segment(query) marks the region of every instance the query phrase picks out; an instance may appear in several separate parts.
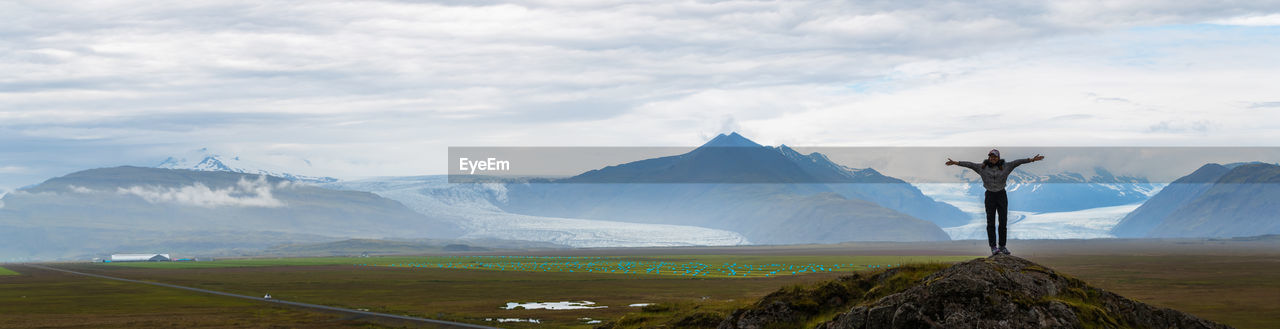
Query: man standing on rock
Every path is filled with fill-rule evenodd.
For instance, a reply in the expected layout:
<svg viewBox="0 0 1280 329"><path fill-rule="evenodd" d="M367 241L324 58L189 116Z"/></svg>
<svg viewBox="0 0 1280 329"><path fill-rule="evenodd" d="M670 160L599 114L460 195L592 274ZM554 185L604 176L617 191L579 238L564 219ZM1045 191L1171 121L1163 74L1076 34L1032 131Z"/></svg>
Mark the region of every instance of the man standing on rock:
<svg viewBox="0 0 1280 329"><path fill-rule="evenodd" d="M1005 189L1007 178L1014 169L1023 164L1043 160L1043 156L1038 154L1031 158L1013 160L1007 163L1001 158L998 150L992 149L988 154L988 158L980 164L964 161L955 161L949 158L945 165L959 165L976 171L983 181L983 185L986 190L984 203L986 212L988 241L993 255L1001 253L1010 255L1010 251L1006 247L1008 199ZM999 218L998 245L997 240L996 220L997 214Z"/></svg>

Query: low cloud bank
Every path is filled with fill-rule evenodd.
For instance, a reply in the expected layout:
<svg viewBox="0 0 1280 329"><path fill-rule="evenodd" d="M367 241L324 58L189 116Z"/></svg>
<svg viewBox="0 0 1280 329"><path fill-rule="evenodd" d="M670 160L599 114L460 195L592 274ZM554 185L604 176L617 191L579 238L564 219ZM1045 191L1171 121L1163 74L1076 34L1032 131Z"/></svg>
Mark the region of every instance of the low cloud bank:
<svg viewBox="0 0 1280 329"><path fill-rule="evenodd" d="M273 208L286 206L283 202L273 197L273 186L262 176L255 180L248 180L241 178L236 185L219 189L211 188L199 182L190 185L178 187L140 186L133 186L126 188L118 188L116 193L128 195L136 195L151 203L172 203L209 208L222 207L260 207Z"/></svg>

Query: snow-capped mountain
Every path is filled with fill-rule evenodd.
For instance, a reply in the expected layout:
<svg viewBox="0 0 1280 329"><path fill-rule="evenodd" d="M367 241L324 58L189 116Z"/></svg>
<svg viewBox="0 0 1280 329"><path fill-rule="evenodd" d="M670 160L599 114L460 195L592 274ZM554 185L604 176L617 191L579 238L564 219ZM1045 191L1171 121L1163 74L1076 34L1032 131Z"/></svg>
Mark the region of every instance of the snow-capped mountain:
<svg viewBox="0 0 1280 329"><path fill-rule="evenodd" d="M1101 168L1096 168L1091 176L1070 172L1043 174L1020 167L1010 175L1007 186L1010 202L1010 237L1024 239L1115 238L1110 231L1127 214L1162 189L1167 184L1151 183L1142 177L1116 176ZM957 177L969 183L914 183L924 194L957 207L970 215L972 219L968 224L943 228L954 239L985 239L985 210L983 204L983 187L976 175L967 169Z"/></svg>
<svg viewBox="0 0 1280 329"><path fill-rule="evenodd" d="M226 156L212 152L206 148L201 148L180 156L170 156L154 167L169 169L182 169L200 171L220 171L273 176L283 178L288 180L315 183L327 183L336 182L337 178L321 176L298 175L277 166L243 159L239 156Z"/></svg>
<svg viewBox="0 0 1280 329"><path fill-rule="evenodd" d="M1034 212L1063 212L1124 205L1142 202L1148 199L1160 190L1165 184L1151 183L1146 178L1131 176L1117 176L1102 168L1095 168L1093 174L1089 175L1072 172L1045 174L1019 167L1008 178L1006 190L1009 194L1011 210ZM980 200L985 190L975 172L965 169L960 178L968 183L967 194Z"/></svg>

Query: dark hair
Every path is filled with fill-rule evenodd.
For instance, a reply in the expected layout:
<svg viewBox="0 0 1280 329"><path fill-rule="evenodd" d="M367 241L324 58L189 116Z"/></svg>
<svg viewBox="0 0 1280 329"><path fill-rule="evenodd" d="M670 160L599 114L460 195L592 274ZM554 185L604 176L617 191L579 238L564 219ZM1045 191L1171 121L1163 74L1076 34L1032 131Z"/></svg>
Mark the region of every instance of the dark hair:
<svg viewBox="0 0 1280 329"><path fill-rule="evenodd" d="M989 159L987 160L983 160L983 167L994 166L998 168L999 170L1003 170L1003 165L1005 164L1005 160L1001 159L994 163L991 163Z"/></svg>

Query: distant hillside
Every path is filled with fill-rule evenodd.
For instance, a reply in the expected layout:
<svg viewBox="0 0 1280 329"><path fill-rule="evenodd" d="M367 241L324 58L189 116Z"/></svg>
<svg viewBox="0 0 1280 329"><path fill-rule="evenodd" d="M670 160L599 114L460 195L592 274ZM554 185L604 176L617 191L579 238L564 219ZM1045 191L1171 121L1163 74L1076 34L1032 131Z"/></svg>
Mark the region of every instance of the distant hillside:
<svg viewBox="0 0 1280 329"><path fill-rule="evenodd" d="M1233 237L1280 233L1280 166L1263 163L1250 163L1236 166L1220 176L1215 182L1198 195L1174 209L1147 233L1147 237Z"/></svg>
<svg viewBox="0 0 1280 329"><path fill-rule="evenodd" d="M1230 170L1225 166L1211 163L1205 165L1188 175L1174 181L1133 211L1127 215L1112 229L1112 233L1118 237L1144 237L1154 228L1162 223L1164 219L1180 207L1191 202L1210 188L1216 181Z"/></svg>
<svg viewBox="0 0 1280 329"><path fill-rule="evenodd" d="M785 145L773 149L790 159L805 173L814 177L824 183L824 187L847 198L866 200L881 206L932 222L941 227L949 227L961 225L969 222L969 216L959 209L947 203L935 200L923 194L919 189L903 180L885 175L871 168L857 169L839 165L820 153L814 152L806 155L798 152Z"/></svg>
<svg viewBox="0 0 1280 329"><path fill-rule="evenodd" d="M913 212L930 215L929 219L947 223L964 221L967 217L956 208L930 199L905 182L870 171L852 171L828 161L821 154L801 155L786 147L774 148L761 146L735 133L717 137L706 144L685 154L644 160L593 170L567 179L508 185L505 197L498 205L506 212L542 216L597 219L643 223L691 225L738 232L754 243L795 243L882 240L902 241L945 240L950 239L936 224L880 204L876 200L898 207L917 208Z"/></svg>
<svg viewBox="0 0 1280 329"><path fill-rule="evenodd" d="M201 171L132 167L117 167L86 170L51 179L32 187L8 193L2 200L4 207L0 209L0 225L9 228L0 231L0 258L75 257L106 252L124 252L123 246L140 241L155 241L158 236L168 236L178 241L216 235L235 236L226 232L271 232L280 237L353 237L452 238L462 233L455 225L413 212L397 202L366 192L331 190L276 177L216 171ZM289 241L248 241L232 239L222 244L261 247ZM48 241L9 246L8 241L31 241L32 236L13 236L16 232L46 236L36 241ZM76 240L63 240L68 236L75 236ZM308 238L302 242L319 240Z"/></svg>

